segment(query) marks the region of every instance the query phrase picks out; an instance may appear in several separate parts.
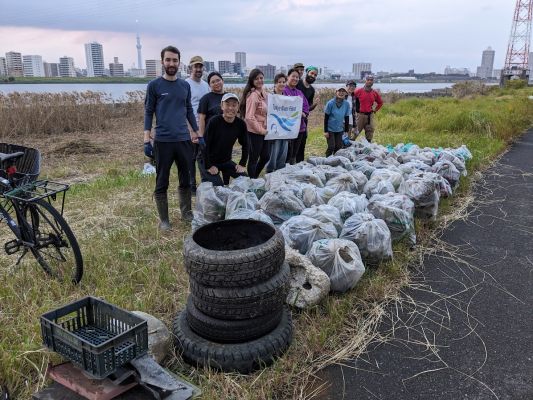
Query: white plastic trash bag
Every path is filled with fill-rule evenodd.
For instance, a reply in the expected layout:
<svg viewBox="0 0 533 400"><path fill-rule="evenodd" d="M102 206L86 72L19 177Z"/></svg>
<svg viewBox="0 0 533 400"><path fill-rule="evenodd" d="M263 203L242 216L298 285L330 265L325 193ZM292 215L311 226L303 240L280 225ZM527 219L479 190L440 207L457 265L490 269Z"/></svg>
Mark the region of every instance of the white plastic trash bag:
<svg viewBox="0 0 533 400"><path fill-rule="evenodd" d="M192 222L193 230L194 230L206 224L218 221L223 220L225 215L226 206L225 202L218 197L211 182L203 182L197 187L195 209L193 212L194 217Z"/></svg>
<svg viewBox="0 0 533 400"><path fill-rule="evenodd" d="M330 278L330 287L331 291L343 293L353 288L361 278L365 271L359 250L356 244L348 240L340 239L323 239L314 242L307 254L307 256L315 266L322 269Z"/></svg>
<svg viewBox="0 0 533 400"><path fill-rule="evenodd" d="M262 210L238 209L225 219L248 219L260 221L267 223L270 225L274 226L272 219Z"/></svg>
<svg viewBox="0 0 533 400"><path fill-rule="evenodd" d="M368 212L367 207L369 202L364 194L360 195L347 192L340 192L328 201L328 205L335 207L339 210L342 221L346 221L352 215L357 213Z"/></svg>
<svg viewBox="0 0 533 400"><path fill-rule="evenodd" d="M326 186L333 189L336 194L342 192L359 193L359 188L358 183L353 175L347 172L345 172L334 177L327 181Z"/></svg>
<svg viewBox="0 0 533 400"><path fill-rule="evenodd" d="M259 207L272 219L275 224L280 224L294 216L300 215L302 211L306 208L302 201L291 191L279 189L277 190L267 192L259 201Z"/></svg>
<svg viewBox="0 0 533 400"><path fill-rule="evenodd" d="M142 174L143 175L152 175L156 173L156 171L155 166L154 166L150 163L144 163Z"/></svg>
<svg viewBox="0 0 533 400"><path fill-rule="evenodd" d="M258 205L258 200L256 195L252 192L233 192L228 195L225 214L227 219L232 213L239 209L246 209L253 210L257 209Z"/></svg>
<svg viewBox="0 0 533 400"><path fill-rule="evenodd" d="M337 238L338 234L335 226L331 223L324 223L312 218L306 216L298 215L285 222L279 227L284 237L287 245L297 250L302 254L306 254L313 242L320 239L333 238Z"/></svg>
<svg viewBox="0 0 533 400"><path fill-rule="evenodd" d="M391 233L391 237L393 241L400 241L406 237L412 247L416 244L416 238L414 222L414 211L415 207L413 201L405 195L394 193L390 193L383 195L374 195L370 200L368 207L369 212L373 214L375 218L384 220Z"/></svg>
<svg viewBox="0 0 533 400"><path fill-rule="evenodd" d="M310 208L306 208L301 215L310 217L316 219L321 222L327 223L328 222L332 223L335 227L339 235L343 226L343 222L341 219L340 213L338 209L332 206L328 205L320 205L318 206L314 206Z"/></svg>
<svg viewBox="0 0 533 400"><path fill-rule="evenodd" d="M302 190L302 200L304 204L307 208L317 205L325 204L325 202L321 196L319 191L318 191L316 186L309 184L301 184Z"/></svg>
<svg viewBox="0 0 533 400"><path fill-rule="evenodd" d="M400 186L399 193L407 195L415 204L415 216L422 219L430 219L435 220L438 213L438 207L440 199L439 191L434 180L426 177L413 177L408 179Z"/></svg>

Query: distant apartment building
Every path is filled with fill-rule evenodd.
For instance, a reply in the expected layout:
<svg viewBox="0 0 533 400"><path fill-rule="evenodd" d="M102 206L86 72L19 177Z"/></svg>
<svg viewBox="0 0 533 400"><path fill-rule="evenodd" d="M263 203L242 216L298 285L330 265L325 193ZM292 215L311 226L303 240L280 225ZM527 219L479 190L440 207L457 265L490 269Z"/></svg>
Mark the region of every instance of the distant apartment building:
<svg viewBox="0 0 533 400"><path fill-rule="evenodd" d="M76 77L76 71L74 65L74 61L72 57L70 57L64 56L59 59L59 76L62 77Z"/></svg>
<svg viewBox="0 0 533 400"><path fill-rule="evenodd" d="M354 75L356 79L361 79L368 74L371 73L372 67L371 63L362 62L360 63L353 63L352 68L352 72Z"/></svg>
<svg viewBox="0 0 533 400"><path fill-rule="evenodd" d="M492 78L495 79L500 79L502 71L502 69L493 69ZM531 74L530 75L531 77Z"/></svg>
<svg viewBox="0 0 533 400"><path fill-rule="evenodd" d="M42 58L42 56L38 55L23 55L22 60L23 58L23 75L26 77L45 77L45 73Z"/></svg>
<svg viewBox="0 0 533 400"><path fill-rule="evenodd" d="M215 68L215 63L211 61L204 61L204 66L205 72L209 73L217 70Z"/></svg>
<svg viewBox="0 0 533 400"><path fill-rule="evenodd" d="M494 64L495 52L490 46L485 50L483 51L482 56L481 66L478 66L476 76L482 79L487 79L492 77Z"/></svg>
<svg viewBox="0 0 533 400"><path fill-rule="evenodd" d="M101 44L96 42L85 43L85 51L87 67L87 77L96 77L104 75L104 63L103 48Z"/></svg>
<svg viewBox="0 0 533 400"><path fill-rule="evenodd" d="M266 80L273 80L276 72L276 68L274 65L268 64L266 65L258 65L256 68L261 70L263 72L265 81Z"/></svg>
<svg viewBox="0 0 533 400"><path fill-rule="evenodd" d="M146 72L145 69L136 68L132 68L127 71L127 75L133 77L145 77Z"/></svg>
<svg viewBox="0 0 533 400"><path fill-rule="evenodd" d="M124 77L124 69L123 64L118 62L118 57L114 57L114 62L109 64L109 68L110 76L113 77Z"/></svg>
<svg viewBox="0 0 533 400"><path fill-rule="evenodd" d="M243 71L242 72L242 67L240 63L231 63L231 72L238 74L238 75L242 75Z"/></svg>
<svg viewBox="0 0 533 400"><path fill-rule="evenodd" d="M0 76L6 76L8 75L7 70L7 65L5 57L0 57Z"/></svg>
<svg viewBox="0 0 533 400"><path fill-rule="evenodd" d="M471 72L467 69L469 68L454 68L449 66L445 66L447 67L444 70L444 74L447 75L469 75L470 73Z"/></svg>
<svg viewBox="0 0 533 400"><path fill-rule="evenodd" d="M145 64L146 68L145 71L145 75L146 77L155 78L161 76L162 76L163 72L162 71L162 66L160 60L156 59L152 59L150 60L145 60Z"/></svg>
<svg viewBox="0 0 533 400"><path fill-rule="evenodd" d="M45 77L59 77L59 64L57 63L53 63L43 62Z"/></svg>
<svg viewBox="0 0 533 400"><path fill-rule="evenodd" d="M241 73L246 67L246 52L235 52L235 64L240 64L241 68Z"/></svg>
<svg viewBox="0 0 533 400"><path fill-rule="evenodd" d="M23 77L23 68L22 57L21 53L11 51L6 53L6 61L7 71L9 76L18 77Z"/></svg>
<svg viewBox="0 0 533 400"><path fill-rule="evenodd" d="M227 73L233 73L232 65L231 61L225 60L221 61L218 61L218 72L222 74Z"/></svg>

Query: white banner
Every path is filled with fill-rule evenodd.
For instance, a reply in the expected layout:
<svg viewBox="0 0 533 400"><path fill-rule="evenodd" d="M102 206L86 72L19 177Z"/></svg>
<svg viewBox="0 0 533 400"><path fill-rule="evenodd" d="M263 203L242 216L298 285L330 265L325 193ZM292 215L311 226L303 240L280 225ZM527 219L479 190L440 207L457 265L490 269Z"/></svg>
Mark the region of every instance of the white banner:
<svg viewBox="0 0 533 400"><path fill-rule="evenodd" d="M286 139L293 139L297 137L299 132L301 122L303 102L302 98L298 96L288 96L272 94L269 94L268 99L267 129L269 133L265 136L265 140Z"/></svg>

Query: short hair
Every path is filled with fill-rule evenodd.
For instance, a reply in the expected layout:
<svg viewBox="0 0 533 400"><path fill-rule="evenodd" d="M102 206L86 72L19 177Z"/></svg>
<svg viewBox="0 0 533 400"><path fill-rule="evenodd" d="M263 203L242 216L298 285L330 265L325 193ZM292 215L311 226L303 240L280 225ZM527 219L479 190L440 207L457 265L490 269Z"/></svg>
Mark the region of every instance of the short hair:
<svg viewBox="0 0 533 400"><path fill-rule="evenodd" d="M168 45L170 46L167 46L161 50L161 61L162 59L163 61L165 52L171 52L177 54L178 54L178 60L182 59L181 58L181 54L179 50L174 46Z"/></svg>
<svg viewBox="0 0 533 400"><path fill-rule="evenodd" d="M213 76L218 76L222 81L224 80L220 73L216 71L214 71L210 73L209 74L207 78L207 83L210 84L210 81Z"/></svg>
<svg viewBox="0 0 533 400"><path fill-rule="evenodd" d="M293 68L289 69L289 70L287 74L287 77L291 75L294 71L295 72L299 75L299 73L296 68Z"/></svg>
<svg viewBox="0 0 533 400"><path fill-rule="evenodd" d="M275 75L274 79L274 83L276 83L282 78L288 79L287 78L287 76L283 73L279 73Z"/></svg>

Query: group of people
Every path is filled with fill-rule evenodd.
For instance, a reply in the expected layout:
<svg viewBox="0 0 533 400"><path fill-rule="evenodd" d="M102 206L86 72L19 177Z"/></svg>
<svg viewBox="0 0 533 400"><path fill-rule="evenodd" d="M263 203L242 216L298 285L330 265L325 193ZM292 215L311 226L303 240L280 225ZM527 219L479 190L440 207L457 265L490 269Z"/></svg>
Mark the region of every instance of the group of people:
<svg viewBox="0 0 533 400"><path fill-rule="evenodd" d="M200 56L192 57L189 64L190 75L185 81L176 77L181 58L179 50L173 46L167 46L160 52L164 75L149 82L145 99L144 138L145 154L155 157L156 183L154 198L160 219L159 228L164 231L170 229L167 195L170 171L173 164L177 164L179 185L178 189L179 203L182 219L190 221L192 217L191 198L196 189L196 166L203 181L211 182L215 185L227 185L231 177L246 176L256 179L265 168L267 173L304 160L309 114L317 107L319 100L318 93L313 86L318 74L318 68L297 63L286 74L280 73L275 76L272 95L299 96L302 100L301 120L298 136L293 139L264 140L268 132L267 126L268 94L264 86L264 73L257 68L251 71L241 97L224 91L224 80L218 72L211 72L205 82L202 78L204 69L203 60ZM378 92L372 89L373 77L368 75L364 88L356 89L356 81L348 81L345 87L337 89L335 97L326 103L324 118L324 135L327 141L326 157L343 147L343 134L354 140L364 129L367 140L371 141L374 129L373 113L379 110L383 103ZM238 164L233 161L233 146L237 141L241 146L241 156ZM152 129L154 114L156 118L155 133Z"/></svg>

